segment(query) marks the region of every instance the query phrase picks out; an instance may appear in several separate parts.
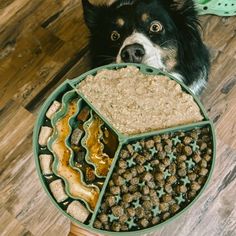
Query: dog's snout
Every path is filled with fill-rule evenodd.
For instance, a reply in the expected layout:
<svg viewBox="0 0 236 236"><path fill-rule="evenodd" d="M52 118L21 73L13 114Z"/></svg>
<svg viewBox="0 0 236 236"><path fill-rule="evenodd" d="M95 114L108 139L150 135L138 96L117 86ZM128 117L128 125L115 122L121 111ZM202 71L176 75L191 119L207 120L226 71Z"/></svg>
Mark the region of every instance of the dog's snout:
<svg viewBox="0 0 236 236"><path fill-rule="evenodd" d="M123 62L130 62L137 63L141 63L145 53L144 47L140 44L136 43L134 44L125 46L122 50L121 53L121 58Z"/></svg>

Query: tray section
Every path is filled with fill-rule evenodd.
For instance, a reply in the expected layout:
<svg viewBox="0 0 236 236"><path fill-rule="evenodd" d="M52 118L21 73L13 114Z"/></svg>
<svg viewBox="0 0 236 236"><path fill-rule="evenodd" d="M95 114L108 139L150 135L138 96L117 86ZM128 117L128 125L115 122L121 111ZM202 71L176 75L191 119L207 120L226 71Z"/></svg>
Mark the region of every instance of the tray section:
<svg viewBox="0 0 236 236"><path fill-rule="evenodd" d="M140 234L144 233L152 227L161 225L176 217L193 204L201 194L210 178L213 169L215 157L215 136L211 122L201 122L201 123L189 125L185 127L177 127L174 129L149 135L131 138L124 141L119 154L116 157L116 164L109 180L104 184L102 192L99 203L93 215L91 223L94 228L110 231L131 233L138 230Z"/></svg>

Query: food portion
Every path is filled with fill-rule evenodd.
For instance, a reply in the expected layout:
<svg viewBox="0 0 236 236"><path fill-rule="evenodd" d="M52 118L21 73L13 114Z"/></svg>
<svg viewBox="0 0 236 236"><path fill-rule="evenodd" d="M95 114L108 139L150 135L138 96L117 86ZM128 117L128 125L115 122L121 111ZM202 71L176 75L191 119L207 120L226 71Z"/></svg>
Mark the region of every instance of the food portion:
<svg viewBox="0 0 236 236"><path fill-rule="evenodd" d="M99 188L94 185L89 186L84 183L82 179L82 175L80 171L77 170L69 165L71 153L69 148L66 145L65 141L70 134L70 130L69 119L75 115L78 99L73 99L75 100L70 101L68 105L68 110L64 116L55 123L55 128L54 132L56 133L56 138L52 144L52 150L54 153L57 160L56 169L57 174L65 180L68 185L69 193L75 198L79 198L89 204L88 205L92 211L95 208L99 194Z"/></svg>
<svg viewBox="0 0 236 236"><path fill-rule="evenodd" d="M94 76L90 75L78 84L77 89L116 130L123 134L129 135L134 134L138 134L151 131L197 122L203 119L199 108L193 99L192 96L184 92L179 84L166 76L154 75L146 75L139 71L139 69L135 67L129 66L129 67L116 70L109 70L105 69L100 71Z"/></svg>
<svg viewBox="0 0 236 236"><path fill-rule="evenodd" d="M129 231L147 228L158 224L168 219L186 207L198 194L205 183L211 168L212 162L212 136L209 127L205 127L183 132L185 131L159 135L135 141L125 145L120 152L116 166L106 189L99 212L94 223L95 228L113 231Z"/></svg>
<svg viewBox="0 0 236 236"><path fill-rule="evenodd" d="M84 137L83 142L84 148L85 146L87 150L87 154L86 158L87 162L94 165L96 174L100 177L104 177L106 176L111 165L113 159L106 153L104 151L104 145L100 139L104 136L103 135L102 127L104 123L99 117L95 115L88 121L86 123L84 126L85 127L85 131L87 135Z"/></svg>

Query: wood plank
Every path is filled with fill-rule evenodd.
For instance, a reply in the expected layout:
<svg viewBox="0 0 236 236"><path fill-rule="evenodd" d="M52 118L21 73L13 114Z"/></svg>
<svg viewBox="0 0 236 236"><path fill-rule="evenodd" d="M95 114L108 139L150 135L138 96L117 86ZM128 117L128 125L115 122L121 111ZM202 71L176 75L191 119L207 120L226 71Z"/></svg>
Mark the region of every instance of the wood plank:
<svg viewBox="0 0 236 236"><path fill-rule="evenodd" d="M30 231L34 235L63 235L67 234L69 225L69 220L62 216L48 198L42 188L37 175L32 150L32 129L34 124L35 118L33 115L13 101L8 103L7 107L3 108L0 113L0 121L8 119L7 123L1 122L1 127L0 144L1 148L0 153L1 158L0 181L0 207L5 209L11 215L23 226L26 231ZM14 228L16 223L13 221L9 231ZM20 228L19 230L24 230Z"/></svg>

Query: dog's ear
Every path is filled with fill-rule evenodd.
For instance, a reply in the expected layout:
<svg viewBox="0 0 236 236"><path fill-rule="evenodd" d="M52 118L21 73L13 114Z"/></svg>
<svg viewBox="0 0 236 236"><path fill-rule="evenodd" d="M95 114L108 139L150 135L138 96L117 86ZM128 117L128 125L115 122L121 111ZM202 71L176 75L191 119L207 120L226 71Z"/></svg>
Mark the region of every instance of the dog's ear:
<svg viewBox="0 0 236 236"><path fill-rule="evenodd" d="M99 16L99 7L96 6L91 4L88 0L82 0L83 9L84 15L84 19L86 24L90 30L91 30L95 28L97 24L96 21L97 23L97 19Z"/></svg>
<svg viewBox="0 0 236 236"><path fill-rule="evenodd" d="M169 4L171 8L173 11L177 11L183 9L186 4L187 4L188 0L168 0L170 2Z"/></svg>

